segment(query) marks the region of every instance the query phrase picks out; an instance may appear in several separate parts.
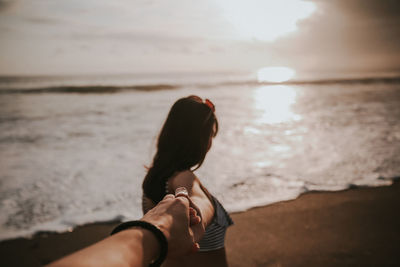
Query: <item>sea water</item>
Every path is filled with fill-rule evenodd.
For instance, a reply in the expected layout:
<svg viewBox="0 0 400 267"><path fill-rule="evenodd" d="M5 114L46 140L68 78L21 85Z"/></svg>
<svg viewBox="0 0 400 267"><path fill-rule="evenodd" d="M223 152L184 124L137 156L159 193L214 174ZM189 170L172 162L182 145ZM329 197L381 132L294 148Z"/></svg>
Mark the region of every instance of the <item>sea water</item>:
<svg viewBox="0 0 400 267"><path fill-rule="evenodd" d="M141 183L155 151L157 135L172 104L179 98L194 94L211 100L215 103L220 130L203 165L196 174L205 185L225 206L230 212L241 211L254 207L294 198L305 192L315 190L341 190L355 186L384 186L392 184L392 178L400 176L400 82L390 82L265 85L253 83L221 83L209 84L176 82L167 90L149 90L136 90L131 81L125 81L109 91L86 90L90 82L73 84L67 77L61 85L75 85L74 91L60 86L60 80L44 80L48 83L45 87L42 81L22 80L8 79L0 88L0 239L28 236L39 231L64 231L86 223L114 220L136 219L141 217ZM66 89L52 91L52 87Z"/></svg>

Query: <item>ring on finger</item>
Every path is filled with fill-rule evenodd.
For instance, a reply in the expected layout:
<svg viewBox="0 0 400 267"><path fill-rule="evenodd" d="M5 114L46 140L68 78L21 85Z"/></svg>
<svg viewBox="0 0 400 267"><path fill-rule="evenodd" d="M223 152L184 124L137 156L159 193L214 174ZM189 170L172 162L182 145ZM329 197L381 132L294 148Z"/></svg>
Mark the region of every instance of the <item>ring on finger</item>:
<svg viewBox="0 0 400 267"><path fill-rule="evenodd" d="M182 196L187 197L185 198L189 198L189 195L187 189L184 187L180 187L176 189L175 192L175 197Z"/></svg>

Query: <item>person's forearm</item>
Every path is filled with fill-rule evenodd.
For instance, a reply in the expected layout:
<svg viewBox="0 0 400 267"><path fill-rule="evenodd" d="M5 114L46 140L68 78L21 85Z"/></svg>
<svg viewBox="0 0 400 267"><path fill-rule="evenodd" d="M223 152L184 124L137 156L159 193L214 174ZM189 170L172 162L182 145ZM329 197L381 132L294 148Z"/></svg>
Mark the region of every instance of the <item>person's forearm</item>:
<svg viewBox="0 0 400 267"><path fill-rule="evenodd" d="M159 244L154 234L147 230L140 228L132 228L116 234L80 251L79 251L49 265L50 267L73 266L127 266L131 267L148 266L152 261L158 257L159 251Z"/></svg>
<svg viewBox="0 0 400 267"><path fill-rule="evenodd" d="M129 260L126 261L130 263L129 266L147 266L159 256L160 250L159 242L151 231L144 229L135 227L130 229L122 231L114 235L119 238L120 245L128 248L124 256Z"/></svg>
<svg viewBox="0 0 400 267"><path fill-rule="evenodd" d="M129 267L148 266L151 262L157 264L163 261L168 252L168 257L177 258L188 253L196 251L198 245L195 241L194 233L197 231L199 237L205 232L200 223L201 218L195 214L195 210L189 206L191 202L189 198L177 195L167 194L164 199L148 212L147 212L138 225L138 221L132 221L121 224L114 229L111 236L91 246L74 253L49 265L51 267L75 266L79 267L100 266L114 267L113 266Z"/></svg>

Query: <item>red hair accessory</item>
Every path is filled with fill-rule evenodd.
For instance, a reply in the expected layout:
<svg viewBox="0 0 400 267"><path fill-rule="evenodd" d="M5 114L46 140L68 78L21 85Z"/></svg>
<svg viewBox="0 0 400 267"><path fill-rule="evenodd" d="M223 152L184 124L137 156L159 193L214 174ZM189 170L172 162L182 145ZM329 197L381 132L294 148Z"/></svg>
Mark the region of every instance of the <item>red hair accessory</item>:
<svg viewBox="0 0 400 267"><path fill-rule="evenodd" d="M214 113L215 111L215 106L209 99L205 99L205 103Z"/></svg>

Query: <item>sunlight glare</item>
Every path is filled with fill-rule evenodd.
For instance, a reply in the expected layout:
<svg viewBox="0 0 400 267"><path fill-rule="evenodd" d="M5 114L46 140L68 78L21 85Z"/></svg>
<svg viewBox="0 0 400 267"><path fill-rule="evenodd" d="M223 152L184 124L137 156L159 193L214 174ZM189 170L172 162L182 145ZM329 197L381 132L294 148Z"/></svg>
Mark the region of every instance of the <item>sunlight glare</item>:
<svg viewBox="0 0 400 267"><path fill-rule="evenodd" d="M227 21L231 23L235 28L237 37L241 39L256 39L264 41L274 41L279 37L295 31L297 30L297 22L310 16L316 9L315 3L298 0L279 0L274 1L256 0L249 0L245 1L239 0L219 0L223 14Z"/></svg>
<svg viewBox="0 0 400 267"><path fill-rule="evenodd" d="M290 80L295 75L295 71L292 69L285 67L266 67L258 70L257 75L258 82L273 82L278 83Z"/></svg>
<svg viewBox="0 0 400 267"><path fill-rule="evenodd" d="M296 102L296 91L293 87L289 86L279 85L274 85L270 86L263 86L256 89L254 93L255 107L259 112L260 110L260 115L257 122L261 124L271 124L287 122L300 120L301 116L295 113L291 110L291 106Z"/></svg>

